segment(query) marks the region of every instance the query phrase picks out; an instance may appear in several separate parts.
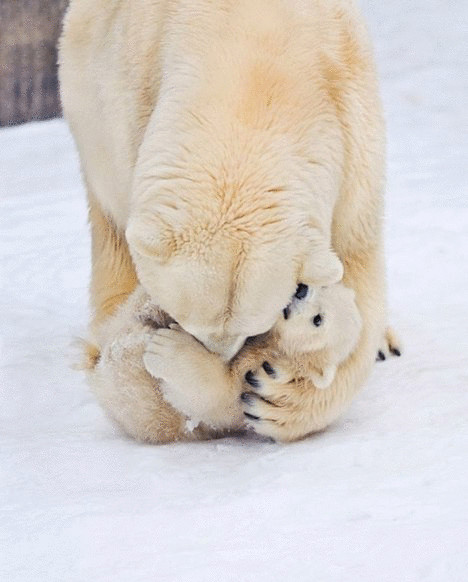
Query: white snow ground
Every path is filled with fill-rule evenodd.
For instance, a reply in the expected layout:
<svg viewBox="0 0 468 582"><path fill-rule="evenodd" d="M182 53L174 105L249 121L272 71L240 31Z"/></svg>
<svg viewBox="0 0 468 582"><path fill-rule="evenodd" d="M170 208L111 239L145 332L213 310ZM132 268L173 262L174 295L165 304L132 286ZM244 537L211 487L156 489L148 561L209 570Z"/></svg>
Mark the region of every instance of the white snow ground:
<svg viewBox="0 0 468 582"><path fill-rule="evenodd" d="M156 447L139 445L118 434L100 412L80 374L69 369L71 337L85 333L89 271L89 245L84 197L71 138L62 120L0 130L1 248L0 489L0 580L7 582L233 581L350 582L465 582L468 578L468 369L466 329L468 324L468 212L466 180L468 146L466 139L466 38L468 7L464 0L427 0L364 2L376 45L389 128L389 172L387 218L387 242L391 319L406 341L404 358L376 365L372 379L344 417L326 432L302 442L286 446L247 439Z"/></svg>

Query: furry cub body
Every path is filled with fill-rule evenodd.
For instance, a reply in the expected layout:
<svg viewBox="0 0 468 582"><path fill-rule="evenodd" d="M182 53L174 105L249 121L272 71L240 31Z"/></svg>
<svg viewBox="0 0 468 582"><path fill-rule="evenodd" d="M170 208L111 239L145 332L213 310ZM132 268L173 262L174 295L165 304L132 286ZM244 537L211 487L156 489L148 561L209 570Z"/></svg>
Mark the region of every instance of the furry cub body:
<svg viewBox="0 0 468 582"><path fill-rule="evenodd" d="M363 325L359 343L351 356L339 368L329 390L318 391L303 377L293 383L271 382L270 400L276 408L258 431L288 441L328 425L346 405L367 376L384 329L385 309L381 230L384 138L374 68L365 31L351 1L225 0L145 0L141 2L92 0L71 0L60 51L60 73L64 110L78 146L89 197L93 245L92 303L94 312L91 330L98 353L111 345L121 311L116 311L140 281L153 302L213 352L229 360L248 337L268 331L300 282L314 286L338 282L344 264L344 283L354 290ZM135 384L133 401L121 404L118 383L104 382L91 369L90 380L108 410L128 419L127 432L154 442L163 440L151 394ZM221 377L202 389L220 428L240 427L241 410L237 393L218 398ZM178 358L178 369L189 385L194 357L189 348L173 347L170 358ZM186 400L196 396L188 385ZM170 407L164 400L157 406Z"/></svg>

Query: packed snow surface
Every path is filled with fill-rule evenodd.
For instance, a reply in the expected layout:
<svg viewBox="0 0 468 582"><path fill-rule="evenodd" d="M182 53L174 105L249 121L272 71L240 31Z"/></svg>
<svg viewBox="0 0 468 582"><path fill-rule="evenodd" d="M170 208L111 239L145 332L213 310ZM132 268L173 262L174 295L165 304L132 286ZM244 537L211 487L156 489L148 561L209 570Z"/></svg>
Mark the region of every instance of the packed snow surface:
<svg viewBox="0 0 468 582"><path fill-rule="evenodd" d="M404 340L404 357L376 365L371 380L344 416L327 431L297 444L282 445L247 437L193 444L143 446L126 438L111 426L91 395L82 375L69 368L74 358L72 339L85 333L90 262L85 199L74 145L63 120L0 130L1 247L0 486L0 580L7 582L164 582L251 581L332 582L468 581L468 239L466 108L466 37L468 8L464 0L427 0L363 2L376 47L388 124L389 154L386 237L391 321Z"/></svg>

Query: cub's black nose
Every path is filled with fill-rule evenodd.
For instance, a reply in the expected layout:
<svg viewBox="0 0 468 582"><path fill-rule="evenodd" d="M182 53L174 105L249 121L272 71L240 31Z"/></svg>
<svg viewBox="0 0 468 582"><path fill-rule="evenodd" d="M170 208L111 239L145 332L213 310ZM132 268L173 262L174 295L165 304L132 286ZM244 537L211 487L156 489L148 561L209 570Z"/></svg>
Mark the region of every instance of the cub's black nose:
<svg viewBox="0 0 468 582"><path fill-rule="evenodd" d="M300 300L304 299L307 296L309 288L307 285L300 283L297 287L294 297Z"/></svg>
<svg viewBox="0 0 468 582"><path fill-rule="evenodd" d="M319 314L318 314L313 318L312 322L313 321L314 326L319 327L321 326L323 319L321 315Z"/></svg>

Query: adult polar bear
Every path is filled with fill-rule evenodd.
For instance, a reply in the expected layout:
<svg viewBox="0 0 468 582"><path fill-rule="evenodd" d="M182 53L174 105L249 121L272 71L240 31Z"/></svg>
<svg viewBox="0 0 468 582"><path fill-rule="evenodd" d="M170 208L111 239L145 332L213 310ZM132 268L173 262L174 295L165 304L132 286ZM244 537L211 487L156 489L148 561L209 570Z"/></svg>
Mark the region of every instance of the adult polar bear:
<svg viewBox="0 0 468 582"><path fill-rule="evenodd" d="M383 334L385 322L385 289L381 230L384 166L384 132L373 62L365 30L353 2L340 0L71 0L60 48L60 73L64 110L78 147L89 197L93 261L91 293L94 312L91 329L100 350L112 340L112 317L140 281L159 306L211 350L228 359L238 351L246 337L268 331L300 282L317 284L317 267L331 265L330 280L336 276L336 265L321 243L331 235L334 250L344 265L344 283L353 288L364 324L357 350L340 368L330 389L320 392L299 377L294 384L275 384L269 400L281 404L281 419L273 435L288 441L324 427L339 414L367 377ZM94 389L114 416L119 403L118 386L114 396L97 381ZM145 396L135 387L134 406L145 408ZM160 441L156 423L146 439ZM128 417L148 425L148 419L129 413ZM125 426L130 434L143 434L136 426Z"/></svg>

